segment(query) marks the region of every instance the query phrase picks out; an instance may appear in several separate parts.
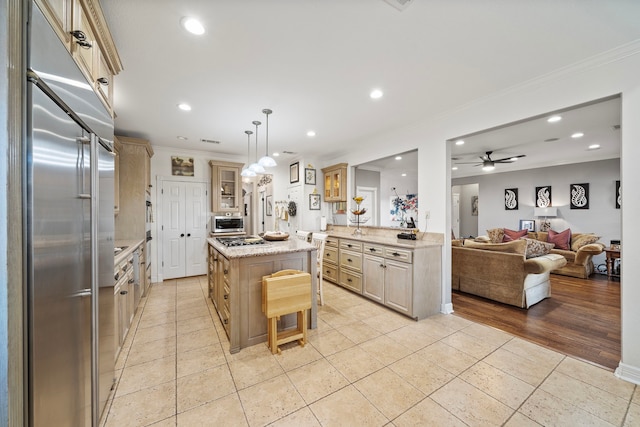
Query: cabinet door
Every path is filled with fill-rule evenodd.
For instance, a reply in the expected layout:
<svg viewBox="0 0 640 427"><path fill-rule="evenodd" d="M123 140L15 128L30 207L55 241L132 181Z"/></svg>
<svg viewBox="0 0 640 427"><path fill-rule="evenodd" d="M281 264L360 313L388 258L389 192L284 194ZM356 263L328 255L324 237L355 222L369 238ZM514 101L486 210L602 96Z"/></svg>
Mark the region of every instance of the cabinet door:
<svg viewBox="0 0 640 427"><path fill-rule="evenodd" d="M332 194L332 172L328 172L324 174L324 197L325 201L333 201Z"/></svg>
<svg viewBox="0 0 640 427"><path fill-rule="evenodd" d="M114 160L114 215L119 214L120 206L119 199L120 201L119 190L120 160L119 150L116 143L113 147L114 149L114 155L115 153Z"/></svg>
<svg viewBox="0 0 640 427"><path fill-rule="evenodd" d="M385 305L408 315L412 315L412 264L403 263L390 260L386 260L384 301Z"/></svg>
<svg viewBox="0 0 640 427"><path fill-rule="evenodd" d="M364 295L380 303L384 303L384 287L385 269L384 258L370 255L364 255L363 268L363 274L364 278L363 283L363 295Z"/></svg>
<svg viewBox="0 0 640 427"><path fill-rule="evenodd" d="M218 199L220 203L219 207L219 211L223 212L228 211L239 211L240 206L239 197L239 173L238 168L221 166L218 169L218 179L219 187L217 190L219 195Z"/></svg>
<svg viewBox="0 0 640 427"><path fill-rule="evenodd" d="M94 85L99 95L101 96L109 111L111 111L111 108L113 99L113 75L110 70L105 59L104 55L100 49L96 49L96 67L94 75Z"/></svg>
<svg viewBox="0 0 640 427"><path fill-rule="evenodd" d="M70 47L70 32L68 31L71 14L71 2L67 0L36 0L36 2L56 33L63 42L68 50Z"/></svg>
<svg viewBox="0 0 640 427"><path fill-rule="evenodd" d="M342 181L342 171L339 169L332 172L331 181L332 187L331 195L332 199L338 201L342 199L342 192L343 190L341 185Z"/></svg>
<svg viewBox="0 0 640 427"><path fill-rule="evenodd" d="M95 51L99 49L93 32L90 25L89 20L82 7L76 2L74 7L73 32L79 32L72 39L72 53L74 58L87 78L91 83L95 82L95 73L96 69L95 62Z"/></svg>

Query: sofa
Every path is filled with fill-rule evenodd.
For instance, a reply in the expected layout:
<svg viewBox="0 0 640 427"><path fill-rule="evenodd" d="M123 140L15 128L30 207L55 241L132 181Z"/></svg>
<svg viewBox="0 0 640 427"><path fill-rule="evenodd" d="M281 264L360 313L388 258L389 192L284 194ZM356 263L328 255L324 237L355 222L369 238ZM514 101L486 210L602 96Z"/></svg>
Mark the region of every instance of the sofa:
<svg viewBox="0 0 640 427"><path fill-rule="evenodd" d="M568 234L571 238L567 243L567 249L561 249L556 246L550 250L550 254L558 254L563 256L567 261L566 266L555 270L551 273L585 279L589 277L594 271L594 266L592 260L593 256L603 253L605 245L597 241L600 237L589 233L573 233L569 230ZM497 228L488 230L488 240L492 242L503 242L504 230ZM549 232L528 232L526 236L527 238L545 242L549 242Z"/></svg>
<svg viewBox="0 0 640 427"><path fill-rule="evenodd" d="M567 263L566 258L559 254L548 254L526 259L526 251L528 242L524 240L519 240L503 243L481 243L468 239L463 242L454 241L452 245L452 289L523 308L528 308L551 295L550 282L550 272L564 267Z"/></svg>

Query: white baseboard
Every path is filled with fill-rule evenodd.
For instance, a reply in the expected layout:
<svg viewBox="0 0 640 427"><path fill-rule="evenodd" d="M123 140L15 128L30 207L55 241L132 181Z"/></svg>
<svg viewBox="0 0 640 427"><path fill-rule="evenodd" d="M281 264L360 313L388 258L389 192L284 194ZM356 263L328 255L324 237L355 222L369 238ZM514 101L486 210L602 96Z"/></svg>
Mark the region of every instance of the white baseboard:
<svg viewBox="0 0 640 427"><path fill-rule="evenodd" d="M444 314L450 314L454 312L452 303L446 303L441 305L441 312Z"/></svg>
<svg viewBox="0 0 640 427"><path fill-rule="evenodd" d="M640 368L634 366L623 364L625 363L620 362L618 367L615 371L615 376L621 379L635 384L640 385Z"/></svg>

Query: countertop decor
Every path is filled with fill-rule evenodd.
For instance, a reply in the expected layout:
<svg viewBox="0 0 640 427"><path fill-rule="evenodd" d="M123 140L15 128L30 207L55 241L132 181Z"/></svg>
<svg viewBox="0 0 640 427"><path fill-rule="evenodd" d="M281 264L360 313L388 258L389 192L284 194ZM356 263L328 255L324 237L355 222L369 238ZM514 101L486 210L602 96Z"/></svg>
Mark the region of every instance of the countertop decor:
<svg viewBox="0 0 640 427"><path fill-rule="evenodd" d="M360 196L356 196L352 198L356 203L356 208L350 212L355 216L350 220L356 224L356 228L353 234L355 236L362 236L362 231L360 227L361 222L363 224L367 222L369 218L365 218L361 217L366 213L366 208L361 208L360 205L364 201L364 197Z"/></svg>

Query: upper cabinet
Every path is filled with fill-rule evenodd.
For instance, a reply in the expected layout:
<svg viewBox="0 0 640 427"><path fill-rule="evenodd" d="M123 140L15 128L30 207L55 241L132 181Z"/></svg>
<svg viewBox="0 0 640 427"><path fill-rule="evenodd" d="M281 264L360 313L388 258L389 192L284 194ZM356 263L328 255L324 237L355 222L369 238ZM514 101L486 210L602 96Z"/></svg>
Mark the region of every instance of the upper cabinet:
<svg viewBox="0 0 640 427"><path fill-rule="evenodd" d="M348 163L340 163L335 165L322 169L324 176L324 198L326 202L347 202L347 190L346 186L347 178L347 171Z"/></svg>
<svg viewBox="0 0 640 427"><path fill-rule="evenodd" d="M240 212L242 204L242 188L240 175L243 164L239 163L216 161L210 161L211 171L212 194L211 201L212 212Z"/></svg>
<svg viewBox="0 0 640 427"><path fill-rule="evenodd" d="M97 93L107 109L113 117L113 79L122 69L122 65L110 32L107 26L100 4L97 0L35 0L38 5L90 83L93 90Z"/></svg>

